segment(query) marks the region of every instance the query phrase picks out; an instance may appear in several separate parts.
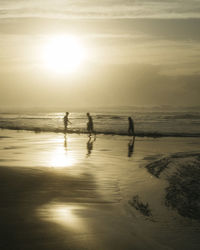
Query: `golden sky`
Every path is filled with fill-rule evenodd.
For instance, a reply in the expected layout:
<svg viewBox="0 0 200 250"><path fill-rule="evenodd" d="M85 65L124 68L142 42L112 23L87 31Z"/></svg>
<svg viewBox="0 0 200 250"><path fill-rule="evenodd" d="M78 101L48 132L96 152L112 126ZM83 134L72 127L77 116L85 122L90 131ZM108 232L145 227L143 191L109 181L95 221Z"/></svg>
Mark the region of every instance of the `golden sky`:
<svg viewBox="0 0 200 250"><path fill-rule="evenodd" d="M199 93L200 89L200 0L106 0L97 1L93 0L46 0L42 1L36 0L32 1L26 0L0 0L0 103L1 107L13 106L38 107L56 106L60 107L71 106L144 105L200 105ZM53 59L51 54L53 50L50 46L49 54L46 58L46 64L51 64L51 69L45 68L44 55L45 48L49 47L49 41L58 37L71 37L77 40L79 45L72 49L69 44L64 47L58 43L53 47L59 47L60 53L65 56L69 54L70 62L76 61L78 56L84 51L84 58L77 69L72 72L59 72L63 65L55 60L57 51L55 48ZM80 45L83 50L78 50Z"/></svg>

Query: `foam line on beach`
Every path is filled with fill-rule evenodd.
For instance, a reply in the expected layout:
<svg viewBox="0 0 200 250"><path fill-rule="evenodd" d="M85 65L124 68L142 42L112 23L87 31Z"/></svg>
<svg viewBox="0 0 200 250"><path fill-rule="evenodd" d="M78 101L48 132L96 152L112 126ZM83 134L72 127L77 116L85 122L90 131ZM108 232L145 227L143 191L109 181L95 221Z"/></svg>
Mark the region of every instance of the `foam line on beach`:
<svg viewBox="0 0 200 250"><path fill-rule="evenodd" d="M136 131L135 136L140 137L148 137L152 138L165 137L200 137L200 133L168 133L150 132L137 132ZM14 126L0 126L0 129L4 129L15 130L19 131L20 130L31 131L36 133L45 132L60 133L64 133L63 129L57 128L48 128L32 127L28 127L22 126L24 127ZM129 135L125 132L105 131L95 131L95 134L110 135L128 136ZM85 134L89 133L85 130L71 129L67 131L70 134Z"/></svg>

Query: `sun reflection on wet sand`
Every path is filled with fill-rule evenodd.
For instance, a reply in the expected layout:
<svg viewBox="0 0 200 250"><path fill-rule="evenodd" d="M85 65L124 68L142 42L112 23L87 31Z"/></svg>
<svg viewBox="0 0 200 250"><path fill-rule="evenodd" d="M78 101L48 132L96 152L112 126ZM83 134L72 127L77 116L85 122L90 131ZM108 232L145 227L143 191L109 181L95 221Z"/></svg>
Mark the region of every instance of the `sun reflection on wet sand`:
<svg viewBox="0 0 200 250"><path fill-rule="evenodd" d="M68 149L68 142L71 141L65 134L64 139L64 147L60 145L56 147L52 153L51 152L50 165L53 167L60 168L65 167L69 167L74 165L74 164L78 162L76 161L72 151Z"/></svg>
<svg viewBox="0 0 200 250"><path fill-rule="evenodd" d="M58 147L55 151L51 153L52 156L50 160L50 165L53 167L68 167L72 166L77 162L74 156L73 155L72 151L67 151L62 147Z"/></svg>
<svg viewBox="0 0 200 250"><path fill-rule="evenodd" d="M86 209L82 206L77 205L62 203L49 203L51 204L42 207L37 210L39 217L43 220L47 221L54 222L71 230L80 231L84 231L86 230L86 226L83 221L78 215L80 211Z"/></svg>

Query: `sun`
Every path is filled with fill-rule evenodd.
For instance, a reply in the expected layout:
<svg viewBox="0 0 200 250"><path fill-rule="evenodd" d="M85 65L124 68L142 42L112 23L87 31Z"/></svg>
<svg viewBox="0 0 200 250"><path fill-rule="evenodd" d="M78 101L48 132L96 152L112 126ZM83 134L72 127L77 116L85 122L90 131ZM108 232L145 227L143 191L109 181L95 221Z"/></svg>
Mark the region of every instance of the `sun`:
<svg viewBox="0 0 200 250"><path fill-rule="evenodd" d="M80 41L81 40L74 36L55 36L50 38L49 38L43 49L43 62L45 67L50 70L56 73L72 73L77 71L83 63L85 61L86 55L85 49Z"/></svg>

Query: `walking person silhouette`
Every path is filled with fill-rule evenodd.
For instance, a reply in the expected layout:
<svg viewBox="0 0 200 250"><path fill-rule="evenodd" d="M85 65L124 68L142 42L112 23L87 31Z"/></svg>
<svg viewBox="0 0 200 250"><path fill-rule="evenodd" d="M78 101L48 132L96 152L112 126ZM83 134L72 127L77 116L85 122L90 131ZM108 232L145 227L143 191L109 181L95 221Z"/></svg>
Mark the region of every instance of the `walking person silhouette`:
<svg viewBox="0 0 200 250"><path fill-rule="evenodd" d="M89 137L91 137L92 133L94 133L93 119L92 118L89 112L87 114L88 119L87 126L87 130L89 134Z"/></svg>
<svg viewBox="0 0 200 250"><path fill-rule="evenodd" d="M66 134L67 133L68 123L72 124L70 123L72 122L70 122L68 117L69 113L70 112L66 112L66 113L63 119L64 123L64 133Z"/></svg>
<svg viewBox="0 0 200 250"><path fill-rule="evenodd" d="M130 117L128 117L129 124L128 133L129 136L134 136L135 135L134 128L134 123L132 118Z"/></svg>

